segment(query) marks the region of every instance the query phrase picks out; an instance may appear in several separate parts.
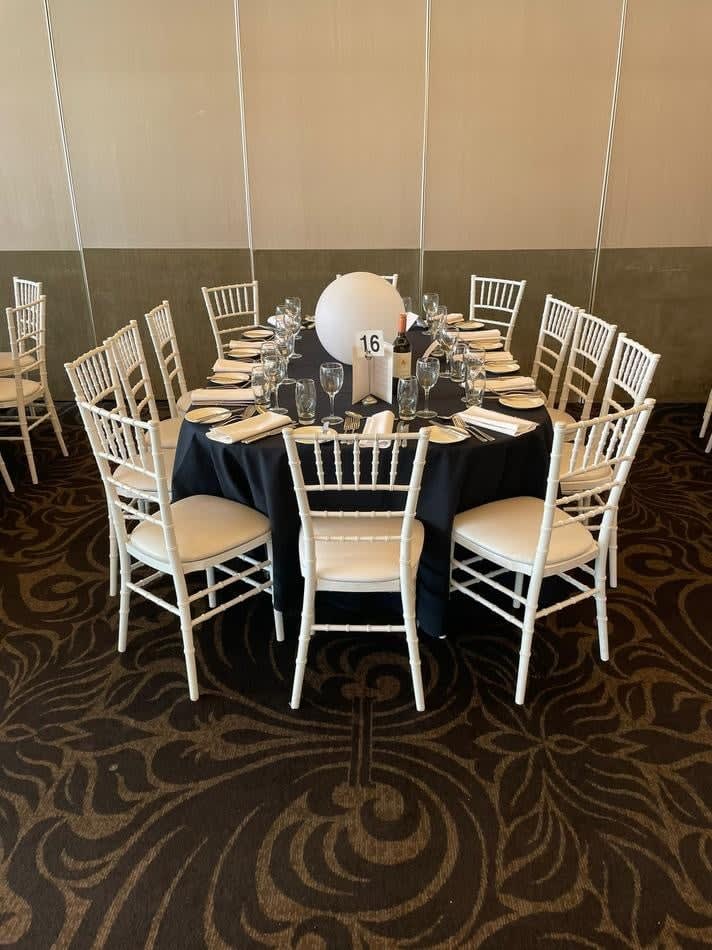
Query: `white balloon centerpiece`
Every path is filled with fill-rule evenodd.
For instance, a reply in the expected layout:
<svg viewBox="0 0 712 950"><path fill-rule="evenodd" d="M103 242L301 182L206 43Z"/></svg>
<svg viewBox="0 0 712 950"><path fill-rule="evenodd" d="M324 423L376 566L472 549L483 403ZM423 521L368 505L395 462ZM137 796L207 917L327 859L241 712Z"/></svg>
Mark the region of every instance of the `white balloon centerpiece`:
<svg viewBox="0 0 712 950"><path fill-rule="evenodd" d="M397 290L383 277L366 272L354 272L337 278L324 289L316 305L315 324L317 335L324 349L335 359L346 364L352 364L352 349L357 333L362 330L383 330L385 342L391 342L396 337L399 314L403 312L403 302Z"/></svg>

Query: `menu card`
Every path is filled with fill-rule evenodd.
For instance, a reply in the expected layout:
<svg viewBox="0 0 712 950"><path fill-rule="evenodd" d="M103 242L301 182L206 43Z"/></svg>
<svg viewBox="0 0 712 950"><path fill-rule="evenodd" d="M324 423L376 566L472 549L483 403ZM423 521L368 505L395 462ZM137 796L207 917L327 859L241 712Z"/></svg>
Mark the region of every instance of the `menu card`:
<svg viewBox="0 0 712 950"><path fill-rule="evenodd" d="M352 402L355 403L370 395L390 403L392 399L393 359L393 344L385 343L382 356L367 358L359 347L354 346L352 352L353 356L352 373Z"/></svg>

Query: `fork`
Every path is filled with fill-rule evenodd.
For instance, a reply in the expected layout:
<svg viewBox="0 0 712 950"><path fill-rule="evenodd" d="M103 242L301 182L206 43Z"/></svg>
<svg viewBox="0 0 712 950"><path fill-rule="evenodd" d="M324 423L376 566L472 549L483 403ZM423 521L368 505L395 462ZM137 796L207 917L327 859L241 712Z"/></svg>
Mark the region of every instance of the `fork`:
<svg viewBox="0 0 712 950"><path fill-rule="evenodd" d="M480 442L485 443L488 441L481 433L473 428L468 427L462 419L457 416L452 416L453 427L474 437Z"/></svg>
<svg viewBox="0 0 712 950"><path fill-rule="evenodd" d="M351 415L346 415L343 428L343 433L346 434L354 433L358 425L361 423Z"/></svg>

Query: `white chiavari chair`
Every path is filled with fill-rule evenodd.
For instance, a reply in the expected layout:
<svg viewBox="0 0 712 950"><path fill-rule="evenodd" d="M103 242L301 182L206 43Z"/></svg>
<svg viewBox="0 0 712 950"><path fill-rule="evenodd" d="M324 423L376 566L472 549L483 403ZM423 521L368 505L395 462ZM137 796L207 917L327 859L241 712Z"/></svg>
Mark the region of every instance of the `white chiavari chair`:
<svg viewBox="0 0 712 950"><path fill-rule="evenodd" d="M125 394L128 412L135 419L143 419L147 417L156 422L160 431L162 445L169 449L176 449L182 419L178 417L160 420L137 322L133 320L106 340L115 363L117 372Z"/></svg>
<svg viewBox="0 0 712 950"><path fill-rule="evenodd" d="M188 391L169 303L165 300L146 314L145 318L160 370L169 406L170 415L174 418L184 415L190 405L190 395Z"/></svg>
<svg viewBox="0 0 712 950"><path fill-rule="evenodd" d="M628 407L642 404L648 394L660 357L641 344L631 339L626 334L620 333L616 341L609 374L600 410L601 416L620 411ZM608 576L611 587L617 587L617 516L612 523L610 538ZM568 477L562 474L562 483L565 491L572 492L585 488L585 479L574 476ZM567 444L562 451L562 473L570 468L573 455L573 445Z"/></svg>
<svg viewBox="0 0 712 950"><path fill-rule="evenodd" d="M606 611L606 569L608 545L619 499L655 401L647 400L644 404L619 412L566 426L556 423L545 499L521 497L497 501L460 513L455 517L452 540L451 590L463 593L521 629L521 639L515 698L517 705L524 702L531 648L536 621L589 597L595 598L600 656L603 661L608 660L608 631ZM538 606L543 579L556 576L569 585L573 594L545 607ZM573 439L574 452L569 470L561 472L562 452L567 436ZM566 478L573 475L588 483L588 490L568 493ZM460 559L455 556L455 545L463 547L471 556ZM521 610L516 614L503 606L509 599ZM495 602L483 594L483 589L502 596ZM514 588L505 583L511 572L515 575ZM529 578L525 594L520 578Z"/></svg>
<svg viewBox="0 0 712 950"><path fill-rule="evenodd" d="M699 434L699 438L703 438L706 432L712 413L712 390L711 388L707 401ZM708 453L712 450L712 435L706 445L705 452Z"/></svg>
<svg viewBox="0 0 712 950"><path fill-rule="evenodd" d="M121 569L118 650L123 653L127 647L130 593L139 595L179 617L191 701L199 697L192 628L262 592L272 594L272 557L269 521L264 515L242 504L219 497L196 495L172 503L159 426L152 420L145 422L86 403L78 404L100 470L116 529ZM176 603L167 600L148 587L168 574L172 578ZM189 594L187 575L205 571L209 584ZM242 592L229 591L228 598L218 604L216 594L240 583ZM277 639L283 640L282 616L274 610ZM193 605L207 598L209 608L193 617ZM134 571L143 567L153 570L146 576L134 580ZM137 479L146 484L146 489L135 489ZM259 557L261 547L267 547L267 558ZM131 473L131 485L126 484L126 473ZM232 561L240 562L235 566L227 566ZM216 571L222 579L214 581Z"/></svg>
<svg viewBox="0 0 712 950"><path fill-rule="evenodd" d="M245 326L245 318L251 318L253 325L259 325L259 294L258 281L207 288L201 288L214 336L218 358L222 357L224 353L229 347L230 334Z"/></svg>
<svg viewBox="0 0 712 950"><path fill-rule="evenodd" d="M504 340L504 349L509 350L514 329L526 285L526 280L500 279L471 275L470 288L469 319L479 321L490 327L500 327Z"/></svg>
<svg viewBox="0 0 712 950"><path fill-rule="evenodd" d="M315 437L305 456L315 470L315 481L306 482L297 445L290 430L283 431L301 522L299 548L301 569L305 584L303 607L293 687L290 705L294 709L299 708L309 642L314 632L329 631L370 632L405 632L416 706L419 711L425 709L415 615L416 576L424 538L423 524L414 517L428 445L429 431L422 428L418 434L363 438L362 434ZM319 591L361 592L400 591L404 621L402 625L362 624L315 624L315 594ZM312 509L309 496L328 492L361 493L388 492L400 499L391 511ZM413 465L406 479L398 473L405 457ZM415 444L415 453L400 451L403 444Z"/></svg>
<svg viewBox="0 0 712 950"><path fill-rule="evenodd" d="M582 422L589 418L596 393L617 328L598 317L580 310L577 316L570 348L558 407L548 409L553 423L559 422L568 425L577 420L567 411L567 406L573 395L582 401L581 418Z"/></svg>
<svg viewBox="0 0 712 950"><path fill-rule="evenodd" d="M37 484L38 480L30 434L34 428L46 421L50 420L62 454L67 457L67 449L65 445L59 420L48 385L45 352L45 297L41 296L38 300L18 307L6 309L12 361L12 375L0 377L0 410L6 410L0 417L0 430L17 429L18 434L0 436L0 441L23 441L32 483Z"/></svg>
<svg viewBox="0 0 712 950"><path fill-rule="evenodd" d="M398 273L387 275L378 275L391 284L395 288L397 288L398 282ZM336 275L336 279L340 278L343 274L337 273Z"/></svg>
<svg viewBox="0 0 712 950"><path fill-rule="evenodd" d="M3 458L0 454L0 473L8 491L13 492L15 491L13 482L12 481L10 475Z"/></svg>
<svg viewBox="0 0 712 950"><path fill-rule="evenodd" d="M546 298L531 374L532 378L542 388L538 381L540 373L545 374L550 378L547 395L547 407L554 407L558 391L561 374L573 334L578 308L556 298L549 294Z"/></svg>
<svg viewBox="0 0 712 950"><path fill-rule="evenodd" d="M13 277L14 307L18 308L37 301L42 294L42 284L28 279ZM0 352L0 377L13 375L13 360L11 351ZM33 359L22 352L20 356L20 362L23 367L29 365Z"/></svg>

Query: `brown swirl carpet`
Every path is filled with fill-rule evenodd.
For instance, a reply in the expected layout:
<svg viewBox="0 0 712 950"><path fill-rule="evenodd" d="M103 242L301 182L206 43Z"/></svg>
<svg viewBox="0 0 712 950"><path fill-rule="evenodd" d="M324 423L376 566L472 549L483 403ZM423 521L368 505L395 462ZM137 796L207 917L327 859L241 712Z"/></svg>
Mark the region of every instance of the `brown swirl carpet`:
<svg viewBox="0 0 712 950"><path fill-rule="evenodd" d="M512 700L517 644L513 631L488 615L463 612L449 640L422 643L428 712L414 713L404 644L394 637L324 636L313 644L301 711L287 708L295 643L275 644L268 602L256 603L201 630L198 649L201 701L188 701L177 624L144 602L134 604L127 654L116 653L116 604L107 600L105 510L93 461L72 413L63 416L71 458L60 459L48 431L39 438L40 487L29 485L20 452L6 453L19 486L15 498L2 493L0 696L0 944L21 947L121 948L638 947L704 947L712 942L712 758L711 754L712 460L695 437L700 408L679 406L657 410L626 496L621 527L620 587L610 595L611 661L602 665L596 656L592 603L570 609L538 630L526 707L517 709Z"/></svg>

